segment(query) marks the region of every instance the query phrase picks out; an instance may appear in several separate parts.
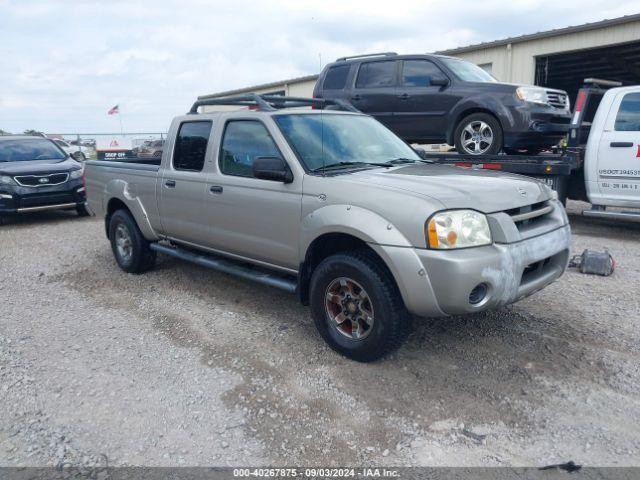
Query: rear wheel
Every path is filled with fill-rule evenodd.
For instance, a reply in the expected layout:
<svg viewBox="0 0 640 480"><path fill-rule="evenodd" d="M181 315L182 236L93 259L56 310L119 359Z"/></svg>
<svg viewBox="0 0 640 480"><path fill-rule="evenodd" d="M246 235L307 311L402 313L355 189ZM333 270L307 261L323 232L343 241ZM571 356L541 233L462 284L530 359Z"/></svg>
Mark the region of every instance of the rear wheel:
<svg viewBox="0 0 640 480"><path fill-rule="evenodd" d="M330 256L316 268L311 279L310 292L311 308L316 328L332 349L351 359L362 362L368 362L376 360L396 349L405 341L411 329L411 318L404 305L394 280L386 269L380 264L380 260L370 252L364 250Z"/></svg>
<svg viewBox="0 0 640 480"><path fill-rule="evenodd" d="M501 126L496 118L486 113L474 113L462 119L456 128L454 134L455 146L458 153L472 155L495 154L499 153L502 149L503 145L503 135Z"/></svg>
<svg viewBox="0 0 640 480"><path fill-rule="evenodd" d="M118 210L111 217L109 224L109 237L115 259L122 270L131 273L141 273L150 269L155 265L156 252L150 249L148 241L144 238L135 221L129 212L125 210Z"/></svg>

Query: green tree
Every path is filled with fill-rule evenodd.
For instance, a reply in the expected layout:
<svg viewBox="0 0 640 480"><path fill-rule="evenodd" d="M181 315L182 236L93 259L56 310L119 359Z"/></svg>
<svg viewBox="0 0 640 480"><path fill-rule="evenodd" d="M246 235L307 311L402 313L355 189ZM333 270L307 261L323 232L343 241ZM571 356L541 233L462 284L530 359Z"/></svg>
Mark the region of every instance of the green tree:
<svg viewBox="0 0 640 480"><path fill-rule="evenodd" d="M36 130L30 129L28 129L24 131L24 135L37 136L45 137L45 134L42 132Z"/></svg>
<svg viewBox="0 0 640 480"><path fill-rule="evenodd" d="M5 131L2 129L0 129L0 135L10 135L10 132L6 131Z"/></svg>

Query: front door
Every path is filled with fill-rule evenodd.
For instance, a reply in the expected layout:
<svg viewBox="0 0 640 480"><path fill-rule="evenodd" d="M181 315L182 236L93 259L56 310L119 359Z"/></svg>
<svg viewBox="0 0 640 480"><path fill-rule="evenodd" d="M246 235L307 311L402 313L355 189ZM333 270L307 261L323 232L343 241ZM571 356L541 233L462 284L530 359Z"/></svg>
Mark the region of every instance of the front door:
<svg viewBox="0 0 640 480"><path fill-rule="evenodd" d="M265 123L258 120L239 119L228 121L225 126L218 155L218 170L210 175L205 209L211 234L209 247L250 259L293 270L299 269L299 231L302 195L302 177L294 178L292 184L254 178L252 170L254 160L259 157L277 157L284 158Z"/></svg>
<svg viewBox="0 0 640 480"><path fill-rule="evenodd" d="M212 121L187 121L179 125L169 164L163 171L158 193L160 214L163 232L167 236L186 242L200 245L206 242L208 230L202 208L206 199L207 181L204 167L212 124Z"/></svg>
<svg viewBox="0 0 640 480"><path fill-rule="evenodd" d="M615 98L598 147L598 182L600 193L620 205L640 207L640 92L634 92L626 93L622 92Z"/></svg>
<svg viewBox="0 0 640 480"><path fill-rule="evenodd" d="M388 127L393 128L393 112L394 108L397 82L397 70L398 62L394 60L365 62L360 65L355 82L355 86L351 91L350 102L359 110L374 117Z"/></svg>
<svg viewBox="0 0 640 480"><path fill-rule="evenodd" d="M400 80L395 101L395 108L394 129L402 139L411 141L440 142L446 142L447 121L448 114L458 100L452 93L451 86L435 85L431 84L434 79L448 80L440 68L429 60L417 60L406 60L402 61Z"/></svg>

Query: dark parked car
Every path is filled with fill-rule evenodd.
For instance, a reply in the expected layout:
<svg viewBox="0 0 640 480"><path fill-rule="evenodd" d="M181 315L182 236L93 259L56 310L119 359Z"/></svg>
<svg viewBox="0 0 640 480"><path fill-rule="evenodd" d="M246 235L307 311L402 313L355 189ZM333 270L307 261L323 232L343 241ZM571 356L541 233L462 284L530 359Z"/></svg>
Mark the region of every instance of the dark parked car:
<svg viewBox="0 0 640 480"><path fill-rule="evenodd" d="M75 209L81 217L89 214L85 205L86 199L82 176L84 166L65 152L53 141L45 138L28 136L0 136L0 219L8 214L60 209Z"/></svg>
<svg viewBox="0 0 640 480"><path fill-rule="evenodd" d="M532 153L557 144L567 134L570 118L569 102L567 92L539 87L501 83L475 64L456 58L437 55L398 55L394 53L380 54L341 58L327 66L320 75L314 90L314 97L318 98L346 100L362 112L371 114L409 143L446 143L456 146L458 152L468 154L495 154L502 150L508 151L525 150Z"/></svg>

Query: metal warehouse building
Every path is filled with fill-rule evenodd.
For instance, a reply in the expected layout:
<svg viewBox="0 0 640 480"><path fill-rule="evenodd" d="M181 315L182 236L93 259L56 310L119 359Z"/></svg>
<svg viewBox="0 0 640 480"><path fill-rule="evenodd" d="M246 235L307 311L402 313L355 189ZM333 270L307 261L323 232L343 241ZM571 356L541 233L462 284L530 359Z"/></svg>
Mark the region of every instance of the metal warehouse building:
<svg viewBox="0 0 640 480"><path fill-rule="evenodd" d="M624 84L640 84L640 13L613 19L530 34L436 52L465 59L475 63L492 73L499 81L532 84L566 90L574 101L578 89L586 77L620 81ZM250 93L270 93L311 97L317 74L298 78L203 96L199 98L212 98L235 94Z"/></svg>

